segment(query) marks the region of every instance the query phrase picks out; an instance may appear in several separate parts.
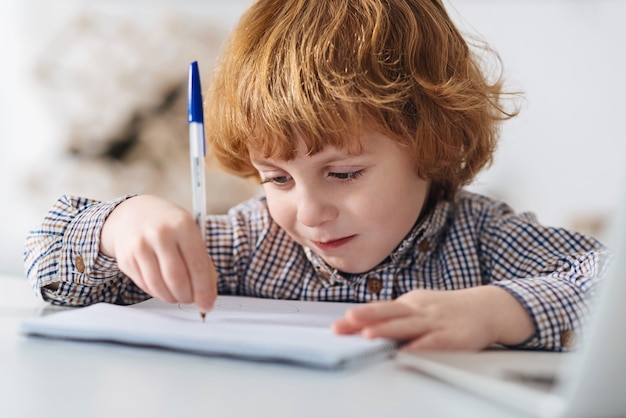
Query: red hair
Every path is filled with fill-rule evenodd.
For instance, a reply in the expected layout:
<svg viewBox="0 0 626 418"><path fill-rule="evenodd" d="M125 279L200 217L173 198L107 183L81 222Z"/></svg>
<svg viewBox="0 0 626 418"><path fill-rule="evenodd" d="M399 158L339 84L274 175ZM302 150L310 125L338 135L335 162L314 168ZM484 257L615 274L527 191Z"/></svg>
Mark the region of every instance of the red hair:
<svg viewBox="0 0 626 418"><path fill-rule="evenodd" d="M453 23L440 0L259 0L245 13L229 39L222 59L215 72L205 103L207 136L213 155L226 170L244 177L259 176L250 161L250 153L287 160L294 157L297 149L296 132L304 139L308 152L313 154L328 146L359 151L358 132L364 122L390 137L412 153L419 176L431 180L437 198L451 198L458 189L471 181L482 168L491 163L498 139L500 122L518 113L504 111L500 60L496 53L483 44L474 50ZM494 57L499 69L493 82L487 77L478 58Z"/></svg>

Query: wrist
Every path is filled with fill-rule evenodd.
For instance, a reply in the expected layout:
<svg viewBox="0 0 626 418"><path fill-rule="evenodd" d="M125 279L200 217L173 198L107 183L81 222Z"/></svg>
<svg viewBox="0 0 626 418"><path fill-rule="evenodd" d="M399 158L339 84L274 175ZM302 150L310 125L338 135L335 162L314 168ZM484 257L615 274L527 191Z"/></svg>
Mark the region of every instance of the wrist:
<svg viewBox="0 0 626 418"><path fill-rule="evenodd" d="M523 343L532 337L535 333L535 327L531 315L519 300L509 292L499 286L488 285L488 287L493 308L491 316L494 323L494 327L496 339L496 343L504 345L517 345Z"/></svg>
<svg viewBox="0 0 626 418"><path fill-rule="evenodd" d="M115 258L115 238L117 234L117 224L121 223L120 217L126 206L128 206L128 202L138 197L132 197L123 201L116 205L106 218L103 224L100 234L99 252L104 255L111 258Z"/></svg>

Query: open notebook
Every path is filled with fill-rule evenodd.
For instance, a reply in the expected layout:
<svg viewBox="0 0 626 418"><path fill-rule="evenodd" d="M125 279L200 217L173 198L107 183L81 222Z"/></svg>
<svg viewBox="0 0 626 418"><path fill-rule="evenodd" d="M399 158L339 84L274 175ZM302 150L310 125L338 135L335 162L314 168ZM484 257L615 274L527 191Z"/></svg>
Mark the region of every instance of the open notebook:
<svg viewBox="0 0 626 418"><path fill-rule="evenodd" d="M368 340L356 335L350 336L334 335L329 325L354 304L347 303L315 302L265 299L233 296L219 296L213 311L207 314L205 323L201 322L199 314L194 305L170 304L154 299L128 306L123 306L101 303L82 308L75 308L24 321L21 325L21 332L27 335L84 341L118 343L144 347L154 347L191 353L280 362L330 369L353 366L390 356L395 351L396 345L393 341L382 339Z"/></svg>
<svg viewBox="0 0 626 418"><path fill-rule="evenodd" d="M623 203L613 221L609 246L613 253L612 266L602 282L594 303L594 313L591 323L582 338L582 348L572 353L525 352L506 350L489 350L477 353L429 352L425 353L399 353L395 360L404 367L430 375L476 394L508 405L535 416L550 417L626 417L626 304L623 300L626 296L626 192Z"/></svg>

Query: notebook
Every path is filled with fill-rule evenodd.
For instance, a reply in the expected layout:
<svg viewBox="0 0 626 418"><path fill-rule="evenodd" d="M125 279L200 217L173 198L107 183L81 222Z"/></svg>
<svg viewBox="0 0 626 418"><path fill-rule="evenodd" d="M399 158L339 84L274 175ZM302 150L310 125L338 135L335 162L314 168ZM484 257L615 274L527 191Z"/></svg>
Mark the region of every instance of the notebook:
<svg viewBox="0 0 626 418"><path fill-rule="evenodd" d="M340 336L333 333L330 326L333 321L343 316L344 312L355 304L343 303L279 300L219 295L215 304L214 310L208 313L203 324L195 305L170 304L154 299L128 306L99 303L86 307L70 309L27 320L21 323L21 331L24 335L90 342L124 344L137 347L151 347L196 354L295 364L326 369L335 369L352 367L385 358L394 353L397 344L391 340L381 339L369 340L357 335Z"/></svg>
<svg viewBox="0 0 626 418"><path fill-rule="evenodd" d="M593 301L594 314L588 328L582 337L582 347L571 353L530 352L506 350L488 350L477 353L432 352L416 354L401 352L396 355L396 361L405 368L429 375L497 402L503 403L533 416L550 417L626 417L626 295L626 195L621 208L613 221L609 246L613 253L612 264Z"/></svg>

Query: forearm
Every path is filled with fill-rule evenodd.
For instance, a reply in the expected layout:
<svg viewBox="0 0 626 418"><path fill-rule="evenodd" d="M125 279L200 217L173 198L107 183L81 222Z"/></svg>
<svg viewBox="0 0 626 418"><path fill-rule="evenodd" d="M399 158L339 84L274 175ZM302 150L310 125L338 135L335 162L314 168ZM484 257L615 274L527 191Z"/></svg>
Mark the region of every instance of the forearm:
<svg viewBox="0 0 626 418"><path fill-rule="evenodd" d="M511 346L515 345L519 345L530 339L536 332L535 326L531 316L519 300L505 290L499 287L488 285L465 290L475 298L474 303L481 309L485 309L485 313L489 312L485 317L488 325L492 330L495 339L494 343Z"/></svg>
<svg viewBox="0 0 626 418"><path fill-rule="evenodd" d="M572 348L572 337L582 330L586 320L590 315L589 304L593 289L602 276L604 246L593 238L560 228L543 227L529 214L517 216L504 213L493 217L494 221L484 228L480 239L481 249L483 282L502 288L518 301L529 314L535 326L534 336L516 348L562 351Z"/></svg>
<svg viewBox="0 0 626 418"><path fill-rule="evenodd" d="M535 326L536 331L533 337L522 344L519 348L538 349L561 351L573 348L571 337L582 331L583 326L590 313L589 306L591 294L573 280L569 281L561 278L548 276L511 280L506 280L494 283L494 285L502 288L517 300L530 315Z"/></svg>

